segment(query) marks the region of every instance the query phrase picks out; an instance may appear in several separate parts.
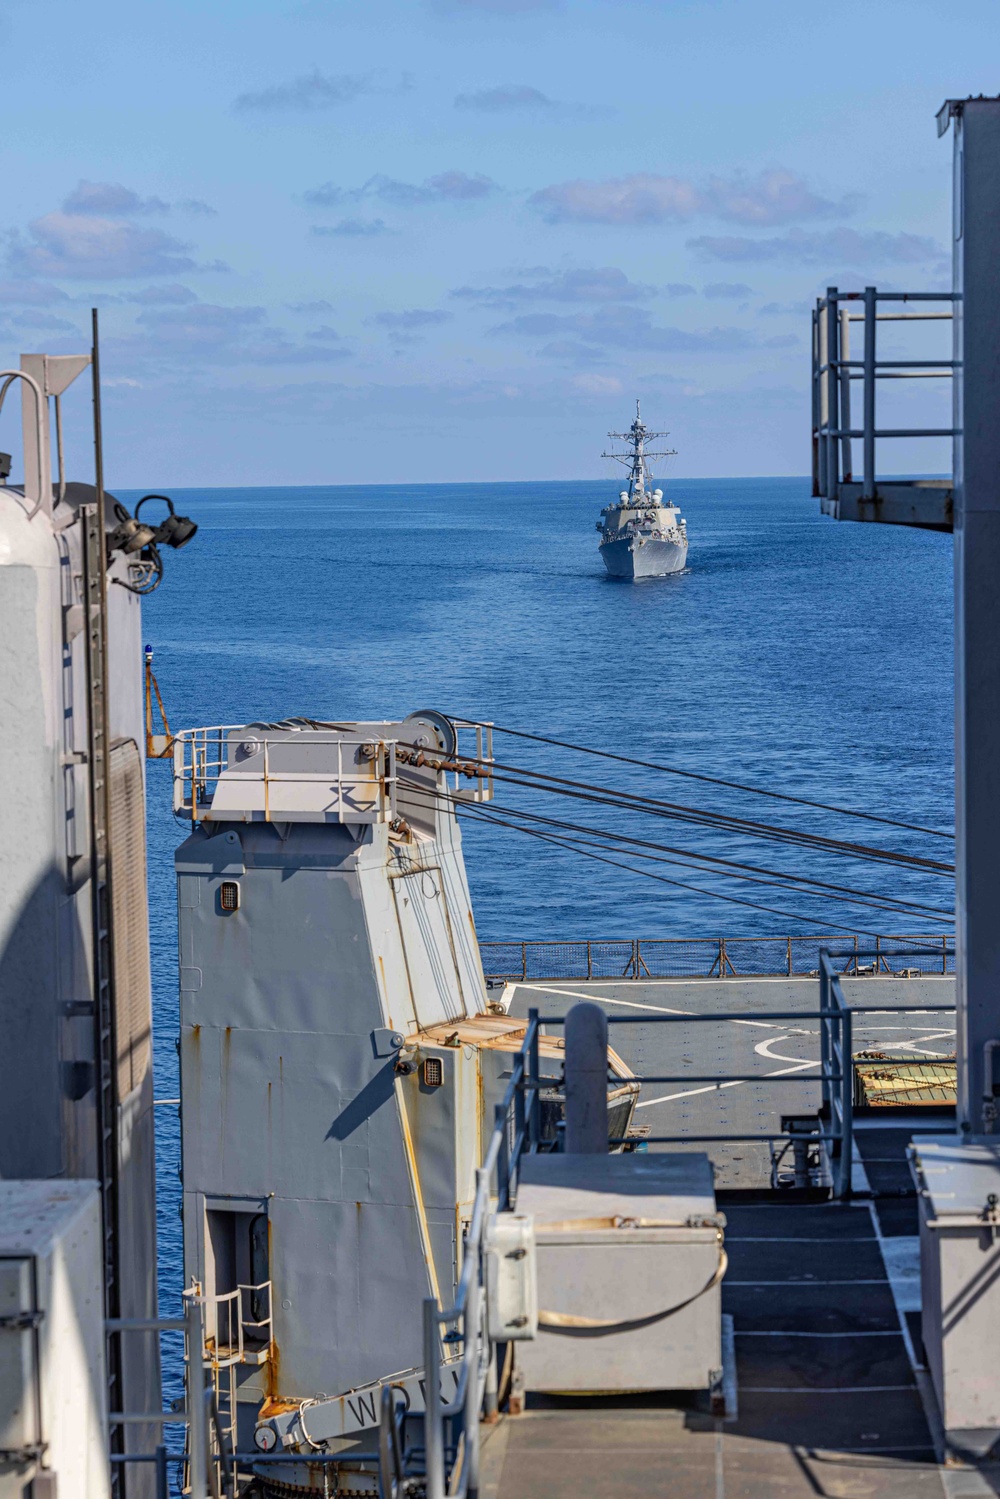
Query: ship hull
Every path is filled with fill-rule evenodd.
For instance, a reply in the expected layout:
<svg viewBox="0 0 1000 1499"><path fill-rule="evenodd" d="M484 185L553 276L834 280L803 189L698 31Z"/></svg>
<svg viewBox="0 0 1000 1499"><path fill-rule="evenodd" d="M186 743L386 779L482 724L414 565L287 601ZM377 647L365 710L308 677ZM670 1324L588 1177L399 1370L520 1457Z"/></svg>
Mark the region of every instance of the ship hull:
<svg viewBox="0 0 1000 1499"><path fill-rule="evenodd" d="M641 545L624 539L600 543L599 549L608 573L614 578L631 579L668 575L682 571L686 565L687 540L678 542L655 540L647 540Z"/></svg>

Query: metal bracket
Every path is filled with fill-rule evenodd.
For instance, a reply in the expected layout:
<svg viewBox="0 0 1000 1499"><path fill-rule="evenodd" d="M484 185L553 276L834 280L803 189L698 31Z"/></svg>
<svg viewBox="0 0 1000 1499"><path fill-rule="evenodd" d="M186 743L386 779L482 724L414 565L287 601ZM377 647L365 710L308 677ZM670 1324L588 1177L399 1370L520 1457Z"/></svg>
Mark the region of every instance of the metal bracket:
<svg viewBox="0 0 1000 1499"><path fill-rule="evenodd" d="M389 1057L394 1055L401 1050L405 1042L405 1038L402 1033L391 1028L377 1028L372 1031L371 1035L374 1053L377 1058Z"/></svg>
<svg viewBox="0 0 1000 1499"><path fill-rule="evenodd" d="M0 1316L0 1331L18 1331L33 1330L40 1326L44 1316L41 1310L22 1312Z"/></svg>

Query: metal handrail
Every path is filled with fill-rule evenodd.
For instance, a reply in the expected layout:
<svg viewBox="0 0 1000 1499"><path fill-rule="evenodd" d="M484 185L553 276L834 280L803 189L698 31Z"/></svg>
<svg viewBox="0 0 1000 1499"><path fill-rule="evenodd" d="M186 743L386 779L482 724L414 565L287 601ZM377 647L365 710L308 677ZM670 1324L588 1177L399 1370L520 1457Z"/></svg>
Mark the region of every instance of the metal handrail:
<svg viewBox="0 0 1000 1499"><path fill-rule="evenodd" d="M24 370L0 370L0 379L4 380L0 392L0 411L3 405L8 389L14 380L21 380L32 390L35 404L35 432L37 456L39 492L37 497L29 494L26 478L24 486L24 499L33 504L27 515L29 521L33 519L46 500L45 481L44 448L43 393L37 381ZM51 507L51 493L48 502Z"/></svg>
<svg viewBox="0 0 1000 1499"><path fill-rule="evenodd" d="M489 1218L510 1206L523 1153L539 1150L539 1039L542 1025L563 1025L566 1015L543 1016L534 1008L529 1011L524 1043L515 1061L503 1102L496 1107L495 1124L477 1181L473 1213L465 1243L465 1256L453 1306L441 1309L433 1297L423 1302L424 1368L436 1372L442 1361L441 1330L461 1322L463 1348L458 1386L452 1402L443 1402L438 1377L427 1377L424 1414L426 1499L475 1499L479 1485L479 1424L493 1355L483 1320L484 1255ZM816 1010L777 1010L678 1014L608 1015L608 1025L718 1023L737 1019L792 1020L812 1019L820 1021L821 1055L818 1065L823 1105L821 1114L829 1123L807 1137L827 1148L833 1169L832 1192L841 1199L850 1197L853 1148L853 1016L883 1008L875 1005L847 1005L843 992L842 978L828 949L819 952L820 1005ZM650 1136L647 1143L765 1141L804 1138L787 1128L770 1133ZM883 960L886 954L879 944L873 949L854 948L850 957L857 972L859 960ZM445 1437L445 1421L456 1420L460 1435L450 1450ZM919 1013L953 1013L955 1006L919 1004ZM766 1083L800 1079L775 1078L752 1074L746 1081ZM674 1079L639 1075L636 1082L669 1081ZM382 1488L383 1499L392 1499L395 1492ZM490 1187L495 1172L495 1207Z"/></svg>
<svg viewBox="0 0 1000 1499"><path fill-rule="evenodd" d="M875 439L923 437L955 437L955 428L876 428L876 389L879 379L949 378L960 365L960 361L881 359L877 357L876 331L878 321L910 319L924 321L953 318L953 312L877 313L880 302L958 302L959 292L887 293L870 286L862 292L844 292L830 286L824 297L818 298L812 316L812 460L813 496L835 499L841 483L854 483L850 439L859 437L863 444L862 499L876 499ZM864 359L850 359L849 323L862 321L865 328ZM863 420L860 428L851 424L851 380L862 381ZM842 304L863 301L864 313L852 313Z"/></svg>
<svg viewBox="0 0 1000 1499"><path fill-rule="evenodd" d="M241 779L250 785L263 785L263 820L271 820L270 793L275 782L370 788L378 821L390 821L396 814L397 778L397 750L404 752L413 748L399 732L400 724L348 726L347 732L323 725L313 729L290 720L289 724L230 724L183 729L170 739L173 752L174 812L196 821L211 817L213 797L222 774L230 768L230 736L244 731L263 753L262 769L255 771L241 770ZM442 768L451 793L460 799L483 801L492 799L492 728L455 719L456 734L471 733L475 739L475 759L462 764L476 766L471 790L463 785L469 770ZM328 745L336 750L336 770L274 770L270 763L274 748L298 745ZM356 821L356 810L343 811L342 821ZM388 736L377 730L388 727L398 731ZM357 756L362 747L371 754ZM427 756L426 763L434 765L434 758ZM297 739L296 727L304 737Z"/></svg>
<svg viewBox="0 0 1000 1499"><path fill-rule="evenodd" d="M844 965L844 973L860 973L859 961L873 940L851 933L792 936L685 938L583 938L576 940L517 939L479 942L487 982L525 982L529 979L636 980L656 976L717 978L735 976L817 976L819 951L825 948ZM954 938L949 934L908 934L877 935L871 955L877 971L891 973L890 960L909 956L933 957L938 972L947 973L949 961L954 957ZM596 971L603 964L616 967L614 973ZM688 967L680 966L692 950L694 954ZM833 948L842 945L848 950L833 954ZM506 957L514 957L514 963L503 964ZM763 950L763 962L753 960ZM539 958L553 958L547 966Z"/></svg>
<svg viewBox="0 0 1000 1499"><path fill-rule="evenodd" d="M495 1107L495 1124L482 1166L477 1172L474 1205L464 1245L464 1261L452 1306L441 1308L433 1296L423 1302L423 1330L425 1381L425 1462L427 1499L445 1499L446 1493L454 1499L472 1499L479 1491L479 1425L492 1354L483 1324L486 1231L491 1214L492 1180L496 1177L496 1210L508 1208L522 1155L539 1149L539 1018L533 1011L502 1102ZM437 1372L442 1361L441 1330L460 1323L463 1347L457 1387L452 1401L443 1402ZM444 1421L460 1417L462 1446L461 1472L456 1461L448 1474ZM510 1138L511 1117L514 1121L514 1137Z"/></svg>

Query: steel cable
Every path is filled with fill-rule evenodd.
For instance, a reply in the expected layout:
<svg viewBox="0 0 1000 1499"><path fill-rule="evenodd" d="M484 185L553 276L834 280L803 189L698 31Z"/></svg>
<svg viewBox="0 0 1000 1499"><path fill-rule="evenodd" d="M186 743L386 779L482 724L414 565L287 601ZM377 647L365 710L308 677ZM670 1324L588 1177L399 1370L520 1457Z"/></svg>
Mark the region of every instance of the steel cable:
<svg viewBox="0 0 1000 1499"><path fill-rule="evenodd" d="M931 836L953 840L955 834L869 813L821 802L654 762L647 761L524 731L472 719L454 720L473 727L489 727L495 732L659 772L674 775L820 810L895 827Z"/></svg>
<svg viewBox="0 0 1000 1499"><path fill-rule="evenodd" d="M757 822L682 804L676 804L582 782L496 761L478 761L474 759L449 760L442 757L439 768L472 771L502 783L550 792L554 794L726 831L732 833L845 856L872 860L939 874L954 875L954 865L899 852L803 832L784 826ZM399 744L396 753L412 751L430 766L437 762L423 747Z"/></svg>
<svg viewBox="0 0 1000 1499"><path fill-rule="evenodd" d="M601 844L588 844L592 835L605 838L604 847L610 852L632 853L632 849L620 850L614 843L626 842L639 845L633 856L658 862L677 863L686 868L779 889L788 889L813 899L833 900L857 907L884 910L894 915L915 915L925 918L943 917L952 921L954 913L909 902L894 902L892 897L880 897L867 892L850 892L848 887L827 886L822 882L788 876L796 884L789 884L780 879L759 879L738 871L757 867L736 865L732 868L709 869L702 865L667 858L662 860L654 853L638 851L642 849L662 850L665 846L574 824L567 824L535 814L495 805L488 812L479 804L457 800L449 793L441 793L418 781L401 776L403 782L435 802L451 802L462 816L472 815L477 819L534 837L570 852L574 852L634 873L701 894L767 911L807 923L827 925L831 923L789 912L678 880L608 858L591 850ZM496 815L497 812L542 823L549 827L578 831L589 836L582 839L528 827ZM802 882L817 886L813 891L799 888ZM761 874L778 874L782 872L761 870ZM689 858L713 857L693 854ZM688 853L684 850L666 850L670 852ZM718 861L727 865L735 861Z"/></svg>

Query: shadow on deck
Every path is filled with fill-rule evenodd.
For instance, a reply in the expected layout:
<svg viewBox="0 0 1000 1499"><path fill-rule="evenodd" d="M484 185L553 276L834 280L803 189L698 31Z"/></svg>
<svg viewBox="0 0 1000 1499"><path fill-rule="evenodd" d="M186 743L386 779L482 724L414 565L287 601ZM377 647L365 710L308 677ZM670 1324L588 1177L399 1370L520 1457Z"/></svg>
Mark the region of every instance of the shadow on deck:
<svg viewBox="0 0 1000 1499"><path fill-rule="evenodd" d="M665 1396L530 1400L523 1416L505 1419L491 1433L484 1448L483 1499L645 1499L651 1495L676 1495L688 1499L923 1499L963 1499L1000 1494L1000 1466L970 1471L943 1467L939 1419L922 1358L915 1290L916 1210L904 1152L916 1121L897 1115L890 1125L859 1129L855 1139L871 1193L850 1204L785 1201L776 1194L726 1193L728 1272L723 1288L723 1309L734 1319L739 1413L732 1419L712 1418L706 1405Z"/></svg>

